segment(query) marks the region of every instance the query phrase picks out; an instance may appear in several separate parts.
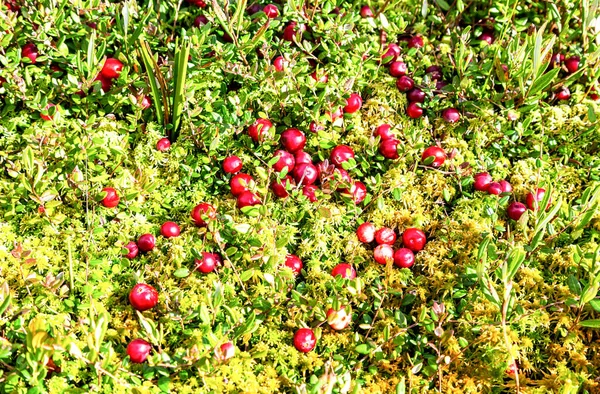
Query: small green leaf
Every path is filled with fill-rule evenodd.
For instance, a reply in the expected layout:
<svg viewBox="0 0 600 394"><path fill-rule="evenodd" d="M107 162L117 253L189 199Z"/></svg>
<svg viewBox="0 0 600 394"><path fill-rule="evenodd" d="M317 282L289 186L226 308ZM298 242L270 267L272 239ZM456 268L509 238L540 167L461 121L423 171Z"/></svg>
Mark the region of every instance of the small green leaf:
<svg viewBox="0 0 600 394"><path fill-rule="evenodd" d="M188 268L184 267L177 269L173 274L175 277L182 278L189 276L190 272Z"/></svg>

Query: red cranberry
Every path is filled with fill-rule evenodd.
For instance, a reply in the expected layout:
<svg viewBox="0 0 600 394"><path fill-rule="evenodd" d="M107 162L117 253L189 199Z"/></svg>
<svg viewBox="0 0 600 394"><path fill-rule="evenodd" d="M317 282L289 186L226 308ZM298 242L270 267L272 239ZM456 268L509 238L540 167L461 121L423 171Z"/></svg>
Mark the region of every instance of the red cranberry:
<svg viewBox="0 0 600 394"><path fill-rule="evenodd" d="M311 155L304 151L300 150L299 151L295 152L294 156L296 165L297 164L312 164L312 159Z"/></svg>
<svg viewBox="0 0 600 394"><path fill-rule="evenodd" d="M135 310L141 311L145 311L155 307L158 303L159 294L155 288L149 285L141 283L137 283L132 289L129 294L129 299L130 303Z"/></svg>
<svg viewBox="0 0 600 394"><path fill-rule="evenodd" d="M316 123L317 122L312 121L309 126L309 130L314 133L316 133L319 131L325 130L323 126Z"/></svg>
<svg viewBox="0 0 600 394"><path fill-rule="evenodd" d="M396 236L395 232L391 228L383 227L375 232L375 239L378 244L385 244L392 245L394 244L396 240Z"/></svg>
<svg viewBox="0 0 600 394"><path fill-rule="evenodd" d="M331 120L331 122L335 122L335 120L342 117L343 115L343 111L341 107L339 107L333 112L327 111L326 114Z"/></svg>
<svg viewBox="0 0 600 394"><path fill-rule="evenodd" d="M563 87L561 88L555 92L555 96L557 100L561 101L562 100L569 100L571 95L569 90L567 87Z"/></svg>
<svg viewBox="0 0 600 394"><path fill-rule="evenodd" d="M417 88L413 88L407 92L407 98L409 102L414 102L423 103L425 100L426 95L425 94L421 89Z"/></svg>
<svg viewBox="0 0 600 394"><path fill-rule="evenodd" d="M287 172L291 172L294 168L295 164L295 156L290 153L286 151L282 150L277 150L274 155L279 157L279 159L273 166L274 170L278 172L283 171L285 167Z"/></svg>
<svg viewBox="0 0 600 394"><path fill-rule="evenodd" d="M291 254L290 254L286 256L285 266L286 266L292 269L292 270L295 275L299 275L300 274L303 267L303 264L301 260L298 256Z"/></svg>
<svg viewBox="0 0 600 394"><path fill-rule="evenodd" d="M365 5L361 7L360 12L361 17L365 18L369 18L374 17L374 15L371 9L368 5Z"/></svg>
<svg viewBox="0 0 600 394"><path fill-rule="evenodd" d="M350 190L346 189L344 189L342 193L351 195L354 203L356 204L360 204L366 197L367 192L366 187L361 181L354 181L354 182L350 188Z"/></svg>
<svg viewBox="0 0 600 394"><path fill-rule="evenodd" d="M346 162L350 159L355 157L354 152L349 146L345 145L337 145L331 152L330 156L330 160L337 168L342 168L342 163Z"/></svg>
<svg viewBox="0 0 600 394"><path fill-rule="evenodd" d="M44 120L45 121L49 121L53 119L53 116L48 113L49 114L40 113L40 118ZM48 103L45 108L46 111L52 107L55 107L55 104L51 103Z"/></svg>
<svg viewBox="0 0 600 394"><path fill-rule="evenodd" d="M287 67L288 63L283 56L277 56L273 61L273 65L276 71L281 72Z"/></svg>
<svg viewBox="0 0 600 394"><path fill-rule="evenodd" d="M506 180L502 180L498 182L500 185L502 193L511 193L513 189L512 188L511 184L507 181Z"/></svg>
<svg viewBox="0 0 600 394"><path fill-rule="evenodd" d="M130 241L125 247L128 251L128 253L124 255L126 258L131 259L135 258L138 254L139 250L136 242L132 241Z"/></svg>
<svg viewBox="0 0 600 394"><path fill-rule="evenodd" d="M287 190L287 186L290 184L294 184L292 178L288 175L282 179L273 181L271 185L271 188L276 196L280 198L284 198L288 197L289 194Z"/></svg>
<svg viewBox="0 0 600 394"><path fill-rule="evenodd" d="M237 173L241 170L243 165L242 160L237 156L233 155L224 159L223 163L222 164L224 172L231 174L233 174Z"/></svg>
<svg viewBox="0 0 600 394"><path fill-rule="evenodd" d="M36 45L32 43L27 43L29 44L26 44L22 47L21 56L29 58L32 64L35 64L37 58L39 54Z"/></svg>
<svg viewBox="0 0 600 394"><path fill-rule="evenodd" d="M335 277L339 275L346 279L352 279L356 278L356 272L354 268L349 264L345 263L340 263L334 267L331 273L332 276Z"/></svg>
<svg viewBox="0 0 600 394"><path fill-rule="evenodd" d="M296 36L299 35L298 41L300 41L302 37L303 32L306 30L306 26L302 24L299 25L295 22L290 22L284 29L283 35L283 39L286 41L293 41Z"/></svg>
<svg viewBox="0 0 600 394"><path fill-rule="evenodd" d="M342 307L337 311L332 308L328 309L326 313L327 318L327 322L331 328L337 331L345 329L351 323L352 319L352 314L351 309L352 308L348 307L348 312L344 306L340 306Z"/></svg>
<svg viewBox="0 0 600 394"><path fill-rule="evenodd" d="M314 191L318 190L318 187L314 185L305 185L302 189L302 194L308 198L310 202L314 202L313 203L317 201L317 198Z"/></svg>
<svg viewBox="0 0 600 394"><path fill-rule="evenodd" d="M484 41L488 44L491 45L494 41L494 37L491 31L485 31L479 36L479 40Z"/></svg>
<svg viewBox="0 0 600 394"><path fill-rule="evenodd" d="M162 235L167 238L176 237L180 235L180 228L176 223L171 221L167 221L162 225L160 230L161 234Z"/></svg>
<svg viewBox="0 0 600 394"><path fill-rule="evenodd" d="M196 205L192 211L191 216L194 221L196 226L203 227L208 225L207 221L214 220L216 217L216 209L211 205L207 203L201 203Z"/></svg>
<svg viewBox="0 0 600 394"><path fill-rule="evenodd" d="M379 151L385 158L393 160L400 158L398 151L398 146L400 143L400 141L394 138L388 139L380 142Z"/></svg>
<svg viewBox="0 0 600 394"><path fill-rule="evenodd" d="M391 130L391 126L388 124L382 124L376 128L375 135L375 136L379 136L381 141L384 141L394 139L394 135Z"/></svg>
<svg viewBox="0 0 600 394"><path fill-rule="evenodd" d="M318 170L314 165L309 163L301 164L295 167L293 174L296 181L298 185L308 185L313 184L316 180L318 176Z"/></svg>
<svg viewBox="0 0 600 394"><path fill-rule="evenodd" d="M429 74L430 78L433 80L438 80L442 79L443 76L441 67L434 65L433 65L426 68L426 73Z"/></svg>
<svg viewBox="0 0 600 394"><path fill-rule="evenodd" d="M303 132L295 128L291 128L284 131L281 136L281 142L285 149L286 149L291 153L298 151L303 149L306 143L306 138Z"/></svg>
<svg viewBox="0 0 600 394"><path fill-rule="evenodd" d="M259 205L262 203L258 196L254 193L250 191L245 191L238 195L237 198L237 207L240 208L251 206Z"/></svg>
<svg viewBox="0 0 600 394"><path fill-rule="evenodd" d="M137 242L138 247L141 252L148 252L154 249L156 242L154 235L150 234L142 234L144 235L140 236Z"/></svg>
<svg viewBox="0 0 600 394"><path fill-rule="evenodd" d="M360 241L364 243L368 243L372 242L375 238L375 227L372 223L368 222L364 222L357 228L356 233L356 234L359 240Z"/></svg>
<svg viewBox="0 0 600 394"><path fill-rule="evenodd" d="M302 328L297 330L294 336L293 341L295 347L299 352L307 353L314 349L317 341L314 333L311 329L307 328Z"/></svg>
<svg viewBox="0 0 600 394"><path fill-rule="evenodd" d="M458 122L460 118L460 114L458 110L454 108L446 108L442 113L443 118L446 122L450 123L454 123Z"/></svg>
<svg viewBox="0 0 600 394"><path fill-rule="evenodd" d="M424 161L430 157L434 157L433 162L429 165L436 168L441 166L445 162L446 156L444 150L437 146L433 146L428 148L423 152L422 157L422 161Z"/></svg>
<svg viewBox="0 0 600 394"><path fill-rule="evenodd" d="M150 98L146 95L142 95L142 96L138 98L138 102L142 110L146 110L151 107L152 102Z"/></svg>
<svg viewBox="0 0 600 394"><path fill-rule="evenodd" d="M200 27L205 25L209 22L205 15L200 15L196 17L194 21L194 26L199 28Z"/></svg>
<svg viewBox="0 0 600 394"><path fill-rule="evenodd" d="M250 175L243 173L238 173L231 178L230 183L230 188L231 194L237 197L242 193L249 190L254 184L254 180Z"/></svg>
<svg viewBox="0 0 600 394"><path fill-rule="evenodd" d="M107 208L113 208L117 206L120 200L116 190L110 187L106 187L102 189L102 192L105 192L106 194L102 201L102 205Z"/></svg>
<svg viewBox="0 0 600 394"><path fill-rule="evenodd" d="M381 244L383 245L378 245L374 250L374 258L377 263L384 265L389 261L392 261L394 257L394 252L393 247L387 244Z"/></svg>
<svg viewBox="0 0 600 394"><path fill-rule="evenodd" d="M531 192L527 194L526 199L527 206L529 210L536 211L539 207L539 203L543 200L545 193L545 189L541 188L538 188L535 193L536 194L532 193ZM550 199L546 208L547 209L550 205Z"/></svg>
<svg viewBox="0 0 600 394"><path fill-rule="evenodd" d="M346 101L346 105L344 108L344 112L349 113L353 113L359 110L362 105L362 99L360 95L356 93L352 93L348 99Z"/></svg>
<svg viewBox="0 0 600 394"><path fill-rule="evenodd" d="M426 238L425 234L422 230L414 228L410 228L404 231L402 236L404 248L405 247L415 252L417 252L423 249L426 243Z"/></svg>
<svg viewBox="0 0 600 394"><path fill-rule="evenodd" d="M123 63L117 59L113 58L107 58L100 72L105 78L111 79L118 78L123 68Z"/></svg>
<svg viewBox="0 0 600 394"><path fill-rule="evenodd" d="M397 79L396 84L397 88L402 92L406 92L414 88L414 82L410 77L406 76L401 76L401 77Z"/></svg>
<svg viewBox="0 0 600 394"><path fill-rule="evenodd" d="M407 248L400 248L395 252L393 257L395 265L401 268L409 268L413 266L415 261L415 257L413 251Z"/></svg>
<svg viewBox="0 0 600 394"><path fill-rule="evenodd" d="M408 47L411 48L422 48L424 44L423 38L422 37L417 35L410 38L410 39L408 42Z"/></svg>
<svg viewBox="0 0 600 394"><path fill-rule="evenodd" d="M163 152L169 149L171 145L171 144L168 138L162 138L157 142L156 147L156 149L161 152Z"/></svg>
<svg viewBox="0 0 600 394"><path fill-rule="evenodd" d="M396 61L401 52L400 48L397 44L391 43L387 46L387 47L385 51L382 55L382 62L385 63Z"/></svg>
<svg viewBox="0 0 600 394"><path fill-rule="evenodd" d="M278 17L279 13L277 6L273 4L268 4L263 8L263 12L265 13L267 17L271 19L276 18Z"/></svg>
<svg viewBox="0 0 600 394"><path fill-rule="evenodd" d="M474 186L475 190L480 191L484 191L484 192L488 190L489 186L493 181L493 180L490 174L486 172L482 172L475 175L474 176Z"/></svg>
<svg viewBox="0 0 600 394"><path fill-rule="evenodd" d="M320 71L315 70L314 72L309 75L317 82L320 83L327 83L328 81L328 75L322 70L318 70Z"/></svg>
<svg viewBox="0 0 600 394"><path fill-rule="evenodd" d="M203 273L209 273L214 271L216 267L221 265L222 261L220 255L216 253L202 252L202 259L195 259L195 264L197 270Z"/></svg>
<svg viewBox="0 0 600 394"><path fill-rule="evenodd" d="M112 80L106 77L101 74L98 74L94 80L95 81L100 81L102 91L107 92L111 89L112 85Z"/></svg>
<svg viewBox="0 0 600 394"><path fill-rule="evenodd" d="M146 341L142 339L135 339L128 344L127 349L127 355L129 356L132 363L141 363L145 362L149 355L151 350L151 345Z"/></svg>
<svg viewBox="0 0 600 394"><path fill-rule="evenodd" d="M497 182L491 182L488 186L488 190L487 188L488 193L494 195L498 195L502 193L502 186Z"/></svg>
<svg viewBox="0 0 600 394"><path fill-rule="evenodd" d="M265 135L267 135L271 127L273 126L270 120L261 118L255 121L248 129L248 135L256 142L262 141Z"/></svg>
<svg viewBox="0 0 600 394"><path fill-rule="evenodd" d="M445 88L448 84L448 83L444 81L438 80L436 83L436 90L441 90Z"/></svg>
<svg viewBox="0 0 600 394"><path fill-rule="evenodd" d="M577 72L579 68L580 59L579 56L572 56L564 60L564 63L567 69L570 74Z"/></svg>
<svg viewBox="0 0 600 394"><path fill-rule="evenodd" d="M390 64L390 68L389 70L391 75L395 77L400 77L406 75L407 71L408 71L407 66L404 62L400 61L395 61Z"/></svg>
<svg viewBox="0 0 600 394"><path fill-rule="evenodd" d="M507 214L509 218L513 220L518 221L525 212L527 209L526 205L520 202L513 202L508 206L507 210Z"/></svg>
<svg viewBox="0 0 600 394"><path fill-rule="evenodd" d="M558 67L565 59L565 58L564 54L558 53L552 55L551 60L550 62L552 67Z"/></svg>
<svg viewBox="0 0 600 394"><path fill-rule="evenodd" d="M423 110L420 105L421 104L414 102L410 102L407 108L407 115L411 118L415 119L420 118L423 114Z"/></svg>

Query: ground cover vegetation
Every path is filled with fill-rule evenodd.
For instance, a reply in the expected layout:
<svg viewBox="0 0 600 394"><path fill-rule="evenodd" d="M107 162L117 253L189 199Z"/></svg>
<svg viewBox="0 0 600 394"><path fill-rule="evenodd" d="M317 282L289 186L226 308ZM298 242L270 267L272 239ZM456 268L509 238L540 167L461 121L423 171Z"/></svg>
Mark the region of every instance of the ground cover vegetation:
<svg viewBox="0 0 600 394"><path fill-rule="evenodd" d="M599 120L600 4L598 0L542 2L523 0L372 0L202 1L4 0L0 14L0 392L13 393L274 393L459 393L592 393L600 391L600 212L600 133Z"/></svg>

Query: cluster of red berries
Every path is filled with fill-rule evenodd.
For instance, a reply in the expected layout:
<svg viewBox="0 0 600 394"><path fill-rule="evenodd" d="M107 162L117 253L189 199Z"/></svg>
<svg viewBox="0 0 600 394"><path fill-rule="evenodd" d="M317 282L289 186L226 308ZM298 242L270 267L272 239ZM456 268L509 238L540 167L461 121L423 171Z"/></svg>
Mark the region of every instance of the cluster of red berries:
<svg viewBox="0 0 600 394"><path fill-rule="evenodd" d="M415 257L414 253L421 251L424 247L426 243L426 235L422 230L415 228L408 228L401 235L403 247L394 251L393 245L396 243L397 237L393 229L386 227L378 229L370 222L364 222L356 229L356 234L359 240L364 243L369 244L374 241L378 244L374 249L374 258L377 263L385 265L389 261L393 261L396 266L402 268L409 268L413 266L415 261Z"/></svg>

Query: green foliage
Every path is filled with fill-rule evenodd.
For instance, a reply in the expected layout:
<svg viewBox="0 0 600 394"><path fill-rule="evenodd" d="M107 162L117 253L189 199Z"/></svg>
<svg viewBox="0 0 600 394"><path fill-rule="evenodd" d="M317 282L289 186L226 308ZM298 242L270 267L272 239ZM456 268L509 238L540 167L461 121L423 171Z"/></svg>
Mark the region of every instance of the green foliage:
<svg viewBox="0 0 600 394"><path fill-rule="evenodd" d="M394 0L368 2L377 17L361 19L357 0L283 1L278 19L245 12L251 2L211 0L204 9L179 1L119 2L24 1L18 14L0 5L0 81L0 196L0 392L32 393L121 392L375 393L480 392L596 392L600 385L600 331L600 176L598 102L589 98L599 76L598 1L545 3L512 0L487 2ZM295 186L287 199L275 199L268 186L279 177L271 168L281 131L294 126L307 133L306 149L317 163L328 159L332 147L346 143L357 155L344 166L352 177L365 183L369 195L357 206L332 183L317 191L318 203L310 203ZM429 241L411 270L374 263L372 247L359 243L354 231L365 220L398 232L414 226L425 230ZM379 59L386 43L417 34L424 36L424 48L403 48L402 59L427 97L423 117L414 121L405 115L407 99ZM219 166L232 153L241 157L263 205L239 210L229 191L229 178ZM126 297L137 282L152 284L161 294L157 308L135 313ZM513 184L512 195L495 196L473 191L473 174L484 170ZM527 211L517 223L506 218L506 206L541 186L547 191L538 211ZM399 159L391 161L380 155L374 129L388 122L399 140ZM149 231L157 236L157 248L131 261L123 257L124 245ZM107 56L123 61L124 70L105 93L95 79ZM215 205L219 216L206 229L193 226L189 211L201 201ZM293 333L300 327L313 327L318 339L316 349L304 355L292 346ZM327 310L348 305L354 313L350 328L337 332L327 325ZM126 355L127 343L139 337L153 344L148 362L134 365ZM203 251L220 252L224 263L212 274L196 272L194 261ZM275 126L262 144L253 143L245 130L258 117L269 118ZM449 154L445 165L438 170L421 163L422 150L437 143ZM572 74L548 65L551 53L581 56L581 70ZM355 91L363 97L362 109L332 122L331 115ZM353 280L330 277L331 268L342 261L353 264L359 276ZM290 20L310 27L292 43L279 38ZM106 186L117 188L122 202L111 210L100 205ZM236 344L236 356L225 363L215 358L215 349L229 340ZM181 224L181 236L167 239L159 235L160 224L170 220ZM298 278L283 263L290 252L301 257L305 267ZM439 90L425 67L439 64L449 85ZM35 42L40 53L34 65L21 55L22 45ZM448 124L439 115L447 107L459 108L462 119ZM552 93L562 85L571 91L571 100L557 103ZM155 150L156 142L167 135L173 143L168 153ZM486 29L497 37L491 46L476 39ZM154 106L145 112L139 105L142 95L151 95ZM288 63L283 71L273 69L273 58L282 55ZM314 70L329 75L327 84L310 77ZM197 15L207 16L207 25L192 27ZM317 133L307 132L312 121L324 127ZM506 373L516 361L518 374Z"/></svg>

